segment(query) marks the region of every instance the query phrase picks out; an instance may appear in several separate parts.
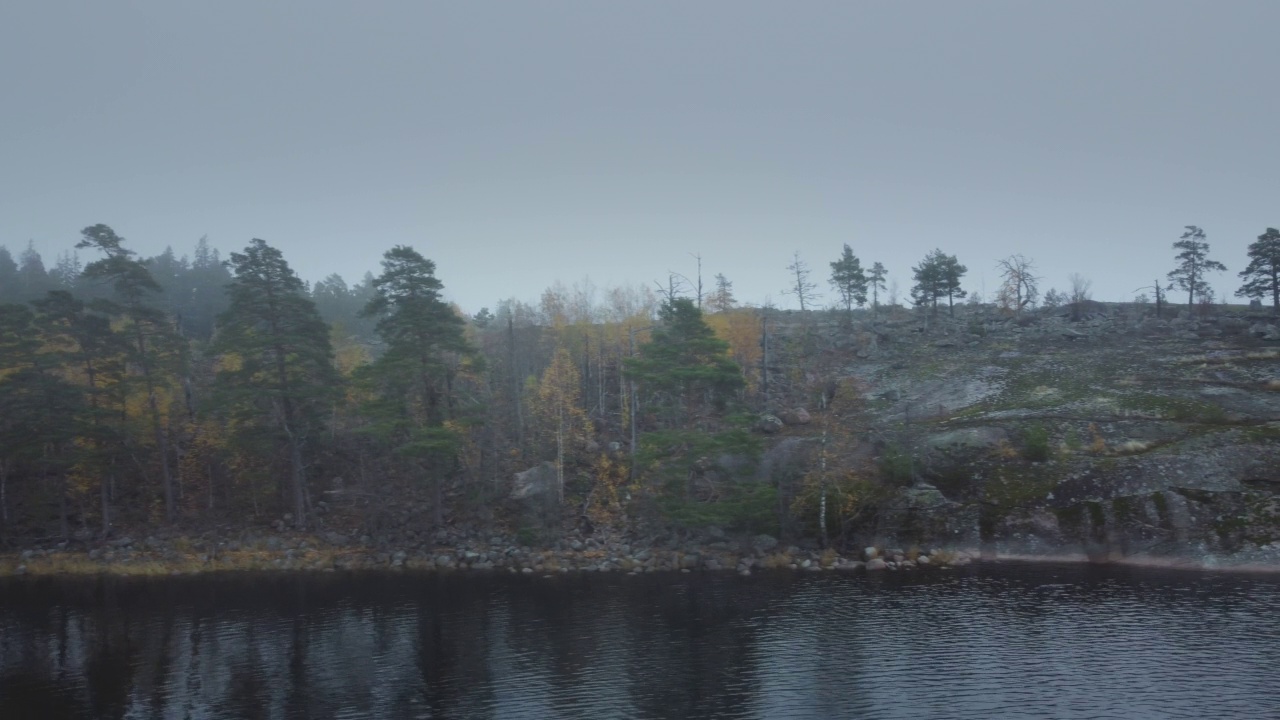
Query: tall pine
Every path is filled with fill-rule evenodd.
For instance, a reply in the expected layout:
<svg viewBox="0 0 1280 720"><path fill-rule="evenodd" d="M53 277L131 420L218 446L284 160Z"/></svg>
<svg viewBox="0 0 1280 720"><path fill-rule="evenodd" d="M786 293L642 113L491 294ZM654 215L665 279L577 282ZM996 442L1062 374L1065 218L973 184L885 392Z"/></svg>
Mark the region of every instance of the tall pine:
<svg viewBox="0 0 1280 720"><path fill-rule="evenodd" d="M285 261L281 252L260 239L253 239L243 253L230 253L230 263L235 277L227 287L230 305L220 317L211 350L222 357L216 379L217 401L233 422L238 440L247 447L255 447L266 433L268 444L288 452L288 496L296 528L305 528L309 500L306 457L310 446L324 429L326 413L340 379L334 367L328 327L322 320L303 283Z"/></svg>
<svg viewBox="0 0 1280 720"><path fill-rule="evenodd" d="M376 330L386 349L364 374L373 387L375 399L369 408L375 420L374 432L418 473L426 476L432 486L434 522L443 522L443 479L455 466L459 438L453 421L457 413L454 383L461 363L477 356L464 336L465 322L440 296L444 284L435 276L435 265L410 246L396 246L384 254L381 274L372 280L374 294L363 313L377 320Z"/></svg>

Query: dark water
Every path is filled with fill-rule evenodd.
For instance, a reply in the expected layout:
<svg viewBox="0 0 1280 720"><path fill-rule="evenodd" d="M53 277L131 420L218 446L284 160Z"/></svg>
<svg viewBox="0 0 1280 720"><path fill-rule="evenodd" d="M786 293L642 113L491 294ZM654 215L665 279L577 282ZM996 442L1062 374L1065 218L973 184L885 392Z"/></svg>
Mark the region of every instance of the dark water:
<svg viewBox="0 0 1280 720"><path fill-rule="evenodd" d="M1067 567L1017 566L905 575L819 574L740 577L733 575L585 575L548 579L505 576L328 575L236 575L148 580L59 580L20 578L0 582L0 718L607 718L1280 718L1280 580L1262 577Z"/></svg>

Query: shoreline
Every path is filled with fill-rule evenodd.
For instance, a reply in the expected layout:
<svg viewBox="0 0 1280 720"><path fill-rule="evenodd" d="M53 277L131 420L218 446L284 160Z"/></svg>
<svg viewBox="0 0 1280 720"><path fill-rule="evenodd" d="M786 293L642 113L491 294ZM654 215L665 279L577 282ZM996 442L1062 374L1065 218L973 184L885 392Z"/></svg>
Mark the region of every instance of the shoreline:
<svg viewBox="0 0 1280 720"><path fill-rule="evenodd" d="M1237 562L1218 556L1189 557L1140 554L1098 557L1082 552L1043 553L996 552L970 547L907 551L889 547L867 548L860 553L806 550L793 546L762 548L734 547L727 542L678 548L632 547L625 543L577 543L570 549L530 548L505 544L389 550L384 548L327 546L310 538L271 538L255 546L192 550L186 537L167 542L149 540L136 546L131 540L85 550L66 547L0 552L0 578L23 576L70 576L153 577L235 572L324 572L390 570L413 572L457 573L478 572L547 576L570 573L599 572L638 574L658 572L732 572L746 576L758 571L789 570L796 572L925 572L974 564L1062 564L1221 573L1280 574L1280 564Z"/></svg>

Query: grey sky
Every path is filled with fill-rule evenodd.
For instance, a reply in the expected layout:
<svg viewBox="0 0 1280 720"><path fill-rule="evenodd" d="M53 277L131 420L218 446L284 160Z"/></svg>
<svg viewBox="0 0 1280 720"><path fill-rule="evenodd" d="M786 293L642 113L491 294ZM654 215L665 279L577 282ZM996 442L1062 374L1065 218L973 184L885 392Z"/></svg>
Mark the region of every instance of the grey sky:
<svg viewBox="0 0 1280 720"><path fill-rule="evenodd" d="M228 2L11 2L0 4L0 243L17 252L32 238L50 263L89 223L109 223L143 254L190 249L203 233L225 252L259 236L282 249L298 272L312 281L334 271L355 282L393 244L411 244L436 261L449 296L470 312L508 296L532 300L555 279L650 283L670 269L693 274L692 252L702 253L706 277L723 271L743 301L781 301L790 255L798 249L821 280L846 241L866 263L881 260L906 292L912 265L937 246L970 267L969 288L995 289L995 260L1016 251L1036 259L1048 286L1063 288L1072 271L1091 277L1099 299L1122 299L1172 267L1170 245L1188 224L1200 225L1230 273L1213 278L1219 291L1234 292L1246 245L1280 220L1280 2L1109 1L1105 2Z"/></svg>

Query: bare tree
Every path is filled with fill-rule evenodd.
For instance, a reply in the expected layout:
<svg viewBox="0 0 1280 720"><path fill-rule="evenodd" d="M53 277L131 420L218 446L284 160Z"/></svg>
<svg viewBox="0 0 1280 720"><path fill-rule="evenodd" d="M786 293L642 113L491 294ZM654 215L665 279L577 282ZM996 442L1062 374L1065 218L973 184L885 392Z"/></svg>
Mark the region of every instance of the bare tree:
<svg viewBox="0 0 1280 720"><path fill-rule="evenodd" d="M1134 293L1149 290L1153 290L1155 299L1156 317L1161 318L1163 307L1166 301L1163 288L1158 280L1151 286L1146 286L1135 289Z"/></svg>
<svg viewBox="0 0 1280 720"><path fill-rule="evenodd" d="M820 298L816 291L817 284L809 280L811 271L807 264L800 257L798 251L793 254L793 263L787 266L793 277L792 283L789 288L781 291L785 294L795 295L798 300L802 314Z"/></svg>
<svg viewBox="0 0 1280 720"><path fill-rule="evenodd" d="M997 302L1003 309L1012 311L1015 315L1019 315L1027 305L1034 305L1039 295L1038 282L1041 278L1034 274L1035 269L1033 261L1019 254L1015 254L997 262L997 267L1003 279L1002 285L997 292Z"/></svg>
<svg viewBox="0 0 1280 720"><path fill-rule="evenodd" d="M1069 301L1072 307L1072 319L1077 322L1080 318L1081 310L1083 304L1091 299L1091 291L1092 281L1077 273L1073 273L1069 276L1070 288Z"/></svg>
<svg viewBox="0 0 1280 720"><path fill-rule="evenodd" d="M654 281L655 286L658 288L658 292L666 304L670 305L687 290L687 278L677 273L669 272L666 287L660 281Z"/></svg>

